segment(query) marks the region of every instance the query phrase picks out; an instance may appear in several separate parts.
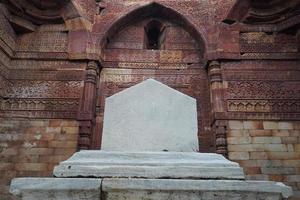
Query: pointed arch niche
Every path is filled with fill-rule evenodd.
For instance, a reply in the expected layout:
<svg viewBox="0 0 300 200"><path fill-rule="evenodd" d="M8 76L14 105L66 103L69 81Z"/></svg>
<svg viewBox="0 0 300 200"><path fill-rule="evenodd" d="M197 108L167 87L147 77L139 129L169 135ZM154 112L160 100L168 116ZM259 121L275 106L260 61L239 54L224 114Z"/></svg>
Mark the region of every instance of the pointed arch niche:
<svg viewBox="0 0 300 200"><path fill-rule="evenodd" d="M214 152L214 140L209 128L211 123L210 116L211 111L209 85L207 72L205 68L206 63L205 58L206 46L205 40L200 32L187 18L176 11L170 8L157 3L152 3L132 10L121 16L116 20L112 24L105 33L101 41L102 72L100 78L98 95L96 127L93 136L93 148L99 149L101 144L103 121L105 98L123 90L149 78L153 78L177 90L197 99L198 105L198 131L200 147L201 152Z"/></svg>

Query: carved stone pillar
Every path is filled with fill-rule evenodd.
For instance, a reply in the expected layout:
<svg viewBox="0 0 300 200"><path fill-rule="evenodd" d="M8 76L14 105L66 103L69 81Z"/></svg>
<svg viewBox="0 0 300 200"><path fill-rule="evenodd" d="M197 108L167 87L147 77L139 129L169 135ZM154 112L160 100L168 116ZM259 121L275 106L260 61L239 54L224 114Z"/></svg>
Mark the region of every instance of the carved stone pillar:
<svg viewBox="0 0 300 200"><path fill-rule="evenodd" d="M227 156L227 141L226 137L227 127L227 121L222 120L215 118L220 114L225 112L224 99L224 92L222 75L221 66L219 62L217 61L212 61L209 63L208 74L209 72L210 84L211 100L213 116L214 116L214 123L213 127L215 132L215 143L216 153L223 154L221 155Z"/></svg>
<svg viewBox="0 0 300 200"><path fill-rule="evenodd" d="M97 95L97 80L99 76L99 65L97 61L89 61L86 70L83 93L80 101L80 105L78 113L79 129L79 133L78 148L79 150L88 149L90 149L92 136L95 117L96 101Z"/></svg>
<svg viewBox="0 0 300 200"><path fill-rule="evenodd" d="M227 157L228 153L227 144L227 137L226 139L227 131L227 121L221 120L216 120L214 124L215 137L216 153L221 154L226 157Z"/></svg>
<svg viewBox="0 0 300 200"><path fill-rule="evenodd" d="M220 63L217 61L213 61L211 62L210 62L208 70L209 70L210 85L211 95L212 108L214 113L220 112L224 112L223 94L223 90L222 75Z"/></svg>

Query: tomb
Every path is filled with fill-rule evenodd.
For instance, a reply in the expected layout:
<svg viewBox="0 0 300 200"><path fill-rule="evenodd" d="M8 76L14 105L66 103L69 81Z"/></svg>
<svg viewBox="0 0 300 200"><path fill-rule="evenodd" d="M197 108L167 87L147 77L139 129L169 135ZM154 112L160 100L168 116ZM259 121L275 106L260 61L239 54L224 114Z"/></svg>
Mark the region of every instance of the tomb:
<svg viewBox="0 0 300 200"><path fill-rule="evenodd" d="M184 199L203 199L207 200L216 199L238 199L249 200L270 199L275 200L286 199L292 195L291 188L281 183L266 181L246 181L242 168L236 163L230 161L218 154L206 153L198 153L196 100L181 93L153 79L152 78L110 97L106 101L102 149L96 151L86 150L75 153L72 157L56 166L53 173L54 178L17 178L12 181L11 192L23 200L27 199L34 200L40 199L49 200L61 199L66 200L77 199L102 200L114 200L123 199L138 200L147 199L151 200Z"/></svg>

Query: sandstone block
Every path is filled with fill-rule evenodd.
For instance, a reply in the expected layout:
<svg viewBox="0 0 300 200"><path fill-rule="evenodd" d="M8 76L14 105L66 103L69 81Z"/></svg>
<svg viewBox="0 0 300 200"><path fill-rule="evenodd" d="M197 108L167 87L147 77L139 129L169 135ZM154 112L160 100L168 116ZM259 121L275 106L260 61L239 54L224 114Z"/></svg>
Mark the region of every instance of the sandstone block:
<svg viewBox="0 0 300 200"><path fill-rule="evenodd" d="M264 121L263 124L263 128L267 130L274 130L278 129L278 122L272 121Z"/></svg>
<svg viewBox="0 0 300 200"><path fill-rule="evenodd" d="M247 152L229 152L229 159L232 160L249 160L249 153Z"/></svg>
<svg viewBox="0 0 300 200"><path fill-rule="evenodd" d="M266 151L270 151L275 152L280 151L278 152L283 151L287 151L287 146L284 144L264 144L265 148Z"/></svg>
<svg viewBox="0 0 300 200"><path fill-rule="evenodd" d="M43 163L16 163L15 168L18 171L47 171L47 164Z"/></svg>
<svg viewBox="0 0 300 200"><path fill-rule="evenodd" d="M290 136L289 130L272 130L272 135L275 136L282 137L286 137Z"/></svg>
<svg viewBox="0 0 300 200"><path fill-rule="evenodd" d="M227 139L227 143L230 144L247 144L251 143L251 137L228 137Z"/></svg>
<svg viewBox="0 0 300 200"><path fill-rule="evenodd" d="M260 151L264 151L265 149L265 148L264 144L246 144L242 145L228 145L228 150L231 151L245 152Z"/></svg>
<svg viewBox="0 0 300 200"><path fill-rule="evenodd" d="M230 129L227 134L228 137L248 137L249 135L249 131L247 130L232 130Z"/></svg>
<svg viewBox="0 0 300 200"><path fill-rule="evenodd" d="M281 139L283 144L297 144L298 142L298 137L282 137Z"/></svg>
<svg viewBox="0 0 300 200"><path fill-rule="evenodd" d="M300 175L288 175L287 177L287 181L290 182L300 182Z"/></svg>
<svg viewBox="0 0 300 200"><path fill-rule="evenodd" d="M31 155L51 155L53 153L53 149L51 148L22 148L19 150L20 154Z"/></svg>
<svg viewBox="0 0 300 200"><path fill-rule="evenodd" d="M261 121L244 121L243 123L244 129L248 129L259 130L263 129L263 122Z"/></svg>
<svg viewBox="0 0 300 200"><path fill-rule="evenodd" d="M273 151L271 152L267 152L268 154L268 158L270 159L272 159L277 160L275 159L282 160L280 159L285 160L293 160L300 159L300 155L299 152L277 152Z"/></svg>
<svg viewBox="0 0 300 200"><path fill-rule="evenodd" d="M250 130L250 136L257 137L272 136L272 131L270 130Z"/></svg>
<svg viewBox="0 0 300 200"><path fill-rule="evenodd" d="M252 137L252 141L250 141L254 144L280 144L281 142L281 138L279 137Z"/></svg>
<svg viewBox="0 0 300 200"><path fill-rule="evenodd" d="M268 159L268 154L265 152L250 152L250 158L251 160L260 159Z"/></svg>
<svg viewBox="0 0 300 200"><path fill-rule="evenodd" d="M269 174L275 175L273 174L278 175L286 175L295 174L296 171L295 168L281 167L262 167L262 173L264 174L266 174L271 175Z"/></svg>
<svg viewBox="0 0 300 200"><path fill-rule="evenodd" d="M78 134L79 132L79 127L62 127L62 129L61 133L64 134Z"/></svg>
<svg viewBox="0 0 300 200"><path fill-rule="evenodd" d="M244 129L243 122L241 121L235 121L231 120L230 122L229 120L229 129L235 130L236 129L240 130L238 129Z"/></svg>
<svg viewBox="0 0 300 200"><path fill-rule="evenodd" d="M286 129L290 130L294 129L293 124L292 122L278 122L278 129Z"/></svg>

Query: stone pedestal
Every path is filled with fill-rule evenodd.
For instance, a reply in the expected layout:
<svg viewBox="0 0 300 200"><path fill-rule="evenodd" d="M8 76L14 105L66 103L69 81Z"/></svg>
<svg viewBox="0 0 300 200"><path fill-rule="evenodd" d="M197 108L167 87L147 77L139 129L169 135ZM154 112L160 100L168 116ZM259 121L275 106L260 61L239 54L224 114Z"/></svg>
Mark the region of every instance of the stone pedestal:
<svg viewBox="0 0 300 200"><path fill-rule="evenodd" d="M185 199L210 200L233 200L276 200L285 199L292 195L292 189L280 183L255 181L245 181L244 173L237 163L231 162L218 154L210 154L196 153L198 148L196 100L162 84L154 80L150 79L110 97L106 101L103 137L103 151L83 151L76 153L68 160L60 163L54 170L54 178L41 179L31 178L14 179L11 186L11 192L23 200L72 200L76 199L103 200L181 200Z"/></svg>
<svg viewBox="0 0 300 200"><path fill-rule="evenodd" d="M88 151L82 151L74 154L71 158L66 161L62 162L55 168L54 173L55 178L17 178L12 181L11 188L11 193L23 200L72 200L76 199L103 200L117 200L121 199L140 200L167 200L172 199L176 200L189 199L217 200L221 199L250 200L277 200L286 199L292 195L292 189L281 183L262 181L246 181L242 170L237 163L229 161L222 156L217 154L211 154L171 152L128 152Z"/></svg>

